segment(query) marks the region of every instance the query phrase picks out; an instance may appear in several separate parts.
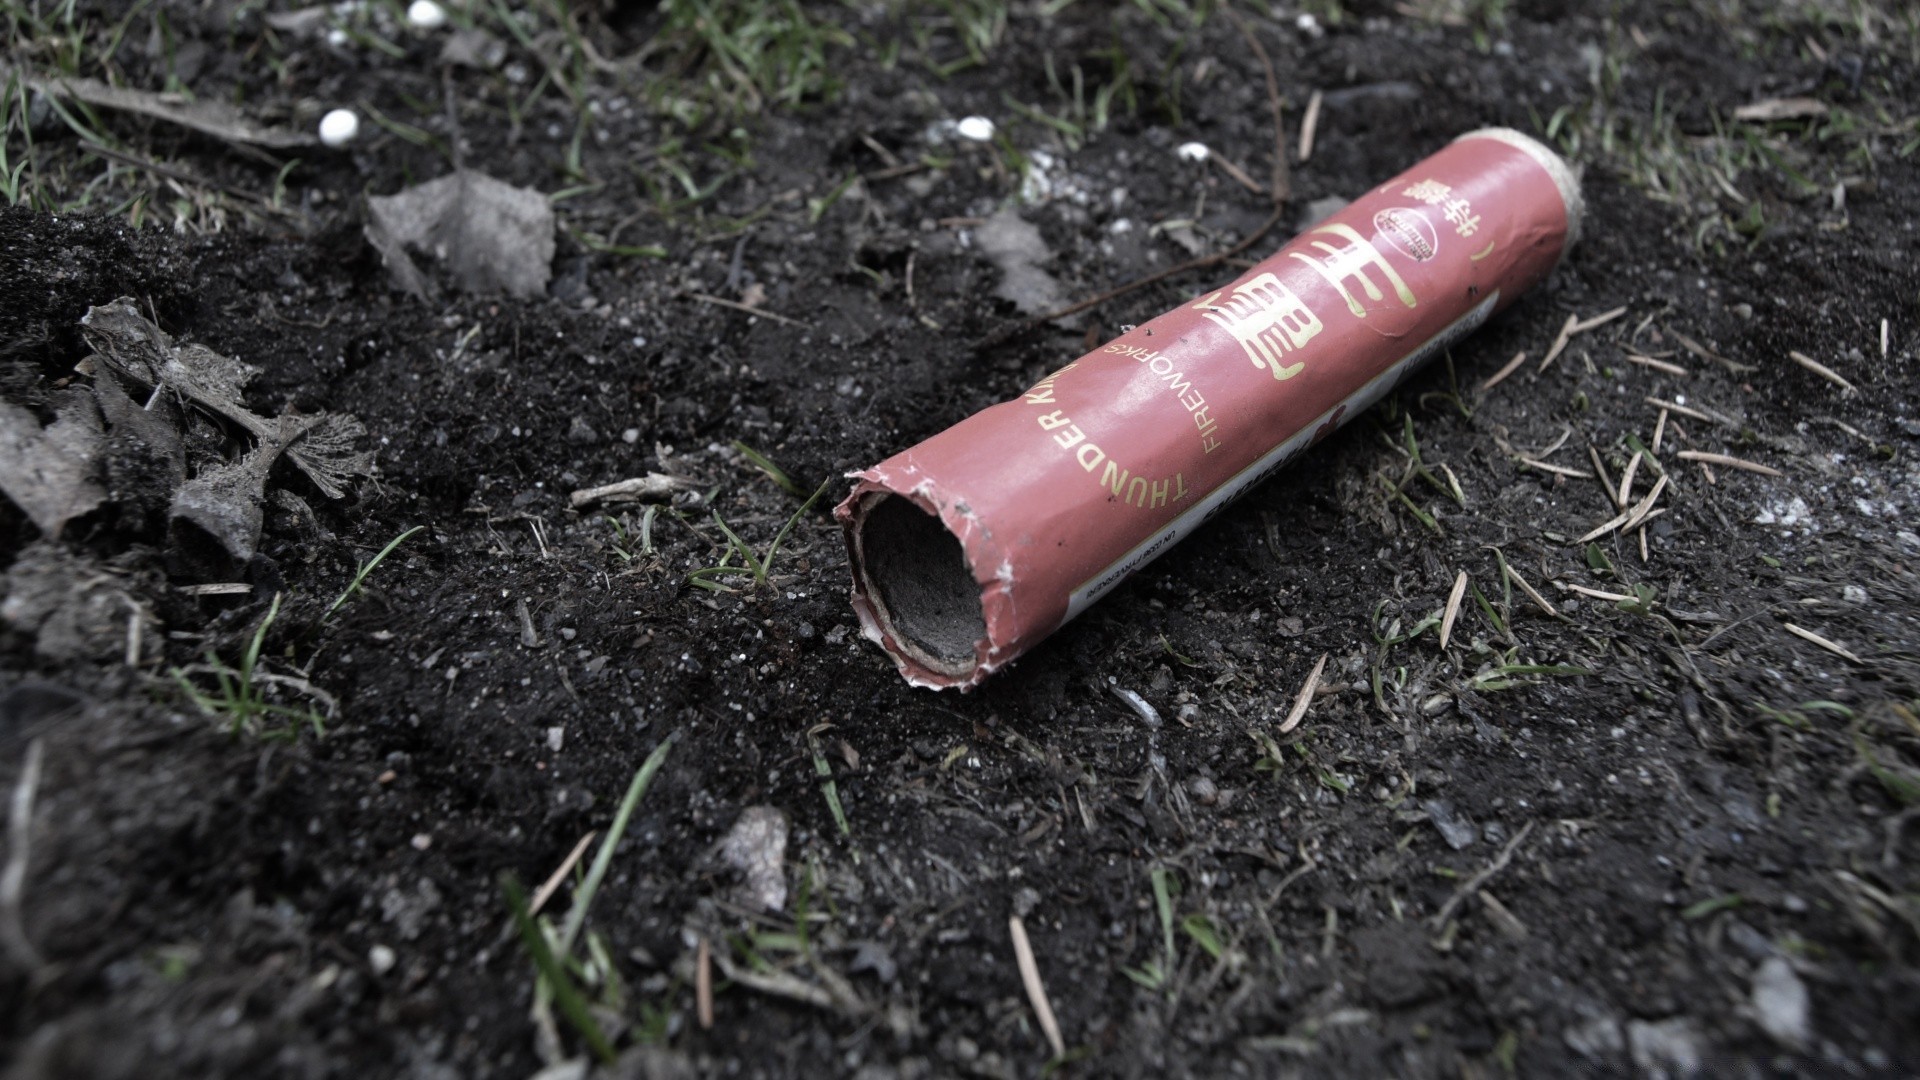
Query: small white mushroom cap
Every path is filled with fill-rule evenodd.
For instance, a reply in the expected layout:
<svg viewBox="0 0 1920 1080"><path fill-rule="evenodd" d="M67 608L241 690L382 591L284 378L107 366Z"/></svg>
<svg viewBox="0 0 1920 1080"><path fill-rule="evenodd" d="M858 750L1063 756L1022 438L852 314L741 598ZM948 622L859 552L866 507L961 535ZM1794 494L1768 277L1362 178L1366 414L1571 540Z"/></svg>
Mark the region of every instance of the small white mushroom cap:
<svg viewBox="0 0 1920 1080"><path fill-rule="evenodd" d="M976 115L967 117L957 122L956 131L962 138L977 142L989 142L994 136L997 127L991 119Z"/></svg>
<svg viewBox="0 0 1920 1080"><path fill-rule="evenodd" d="M1200 163L1209 160L1211 153L1210 148L1203 143L1195 141L1182 144L1175 150L1179 159L1186 162Z"/></svg>
<svg viewBox="0 0 1920 1080"><path fill-rule="evenodd" d="M413 0L407 10L407 21L412 27L422 30L432 30L443 26L447 20L446 10L434 0Z"/></svg>
<svg viewBox="0 0 1920 1080"><path fill-rule="evenodd" d="M359 126L357 115L349 109L336 109L327 113L322 119L319 126L319 135L322 143L331 148L340 148L345 146L356 138Z"/></svg>

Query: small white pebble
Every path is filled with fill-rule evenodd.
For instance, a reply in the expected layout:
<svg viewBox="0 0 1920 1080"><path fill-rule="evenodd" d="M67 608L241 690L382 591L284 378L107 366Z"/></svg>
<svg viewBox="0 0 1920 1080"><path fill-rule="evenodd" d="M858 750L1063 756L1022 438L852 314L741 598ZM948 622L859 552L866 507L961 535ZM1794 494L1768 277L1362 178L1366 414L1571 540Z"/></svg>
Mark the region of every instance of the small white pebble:
<svg viewBox="0 0 1920 1080"><path fill-rule="evenodd" d="M556 753L560 752L564 746L565 736L565 728L561 726L554 726L547 729L547 744L550 751Z"/></svg>
<svg viewBox="0 0 1920 1080"><path fill-rule="evenodd" d="M422 30L438 29L446 23L447 16L444 8L433 0L413 0L407 10L407 21L412 27Z"/></svg>
<svg viewBox="0 0 1920 1080"><path fill-rule="evenodd" d="M1180 160L1197 163L1208 161L1211 153L1210 148L1203 143L1197 142L1186 142L1177 148L1176 153Z"/></svg>
<svg viewBox="0 0 1920 1080"><path fill-rule="evenodd" d="M639 428L628 428L623 431L621 437L623 442L629 445L633 445L637 443L641 435Z"/></svg>
<svg viewBox="0 0 1920 1080"><path fill-rule="evenodd" d="M343 28L336 27L328 30L325 36L326 44L333 48L344 48L350 40L347 32Z"/></svg>
<svg viewBox="0 0 1920 1080"><path fill-rule="evenodd" d="M412 837L411 842L411 846L415 849L423 852L429 849L432 844L432 838L430 834L420 833Z"/></svg>
<svg viewBox="0 0 1920 1080"><path fill-rule="evenodd" d="M1296 17L1296 26L1298 30L1312 38L1318 38L1324 35L1325 31L1315 16L1310 13L1302 13Z"/></svg>
<svg viewBox="0 0 1920 1080"><path fill-rule="evenodd" d="M996 129L995 124L989 118L975 115L960 120L955 130L962 138L976 142L987 142L993 139Z"/></svg>
<svg viewBox="0 0 1920 1080"><path fill-rule="evenodd" d="M394 967L397 961L397 957L393 949L385 945L374 945L369 950L368 959L375 976L384 975Z"/></svg>
<svg viewBox="0 0 1920 1080"><path fill-rule="evenodd" d="M346 109L336 109L327 113L322 119L319 126L319 135L322 143L331 148L340 148L345 146L357 137L359 122L355 113Z"/></svg>

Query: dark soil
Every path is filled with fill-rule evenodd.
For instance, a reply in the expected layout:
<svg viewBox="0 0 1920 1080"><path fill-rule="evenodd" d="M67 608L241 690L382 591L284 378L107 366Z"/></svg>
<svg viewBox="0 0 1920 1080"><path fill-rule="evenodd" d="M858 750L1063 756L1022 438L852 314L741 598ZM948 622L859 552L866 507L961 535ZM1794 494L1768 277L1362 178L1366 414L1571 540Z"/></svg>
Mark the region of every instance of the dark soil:
<svg viewBox="0 0 1920 1080"><path fill-rule="evenodd" d="M439 153L373 126L349 152L306 151L277 212L120 166L108 185L150 185L144 218L0 210L0 393L43 416L86 352L77 322L89 306L133 295L167 332L253 363L252 408L354 413L378 449L378 476L338 503L275 472L312 512L273 512L245 594L194 595L133 486L50 542L9 505L0 507L0 559L12 565L0 649L0 784L13 791L36 739L45 754L29 820L12 822L21 933L0 959L0 1052L15 1076L531 1076L551 1051L531 1017L535 980L499 881L543 882L587 832L605 831L636 767L664 739L678 740L628 828L588 920L625 987L618 1076L1035 1076L1051 1057L1017 972L1007 918L1022 914L1076 1075L1910 1075L1920 1071L1920 645L1920 275L1914 268L1920 44L1912 14L1864 5L1417 5L1454 22L1362 2L1314 38L1285 10L1254 18L1296 122L1312 89L1328 91L1312 159L1292 164L1293 206L1365 189L1467 130L1495 122L1552 136L1585 165L1588 236L1549 283L975 694L911 691L854 624L844 549L823 502L794 527L765 586L712 594L685 577L723 554L712 510L760 550L799 505L732 447L763 451L808 492L1014 394L1068 357L1233 272L1175 277L1057 328L975 349L1019 320L970 229L1018 194L1018 163L1003 149L926 141L929 125L979 112L1000 121L1007 148L1051 154L1054 196L1023 204L1070 299L1111 287L1247 234L1270 203L1173 148L1200 139L1265 181L1274 143L1261 67L1232 23L1080 2L1053 14L1016 6L986 64L942 78L923 63L965 55L945 7L814 8L857 40L831 52L840 89L688 130L649 108L666 77L704 86L700 53L637 54L665 17L647 5L579 16L607 70L588 75L589 131L548 297L409 299L362 240L363 200L447 171ZM437 43L399 34L405 57L277 40L240 9L164 1L135 16L116 76L155 90L191 43L195 92L305 127L332 104L357 101L460 147L463 163L514 184L560 191L576 111L556 92L507 122L531 84L435 62ZM304 680L339 703L324 732L231 733L168 674L213 652L234 663L280 592L261 670ZM1569 543L1616 512L1597 482L1521 465L1571 433L1550 464L1619 476L1657 422L1652 396L1730 421L1669 416L1658 456L1671 488L1647 534ZM266 194L278 167L151 120L101 113L121 144L208 181ZM785 912L755 913L716 846L749 806L788 818ZM1006 100L1063 110L1046 72L1108 82L1128 56L1136 100L1077 150ZM642 510L574 511L568 492L653 471L692 480L641 541ZM699 939L743 970L757 957L820 1003L717 976L711 1029L696 1022ZM685 155L703 202L665 207L642 180L673 140L745 153ZM62 202L107 168L54 126L35 145ZM1564 322L1625 305L1627 313L1484 393L1474 389L1519 350L1540 357ZM1812 999L1809 1037L1768 1033L1769 996L1777 963ZM1410 437L1463 498L1417 481L1405 490L1438 531L1387 495ZM1822 101L1825 117L1736 125L1735 107L1795 95ZM1321 654L1325 687L1298 730L1274 733ZM1430 626L1462 570L1474 583L1444 651ZM330 620L322 615L375 551L421 525ZM1502 582L1492 546L1558 610L1554 619ZM1681 449L1734 455L1783 476L1680 460ZM664 259L596 252L584 235L667 249ZM128 6L81 0L76 20L111 27ZM1857 386L1849 393L1788 359L1797 349ZM1153 879L1170 882L1171 959ZM1687 368L1684 379L1623 360L1631 352ZM1115 690L1138 692L1162 718L1149 725ZM815 766L831 769L843 834ZM694 295L758 304L762 318Z"/></svg>

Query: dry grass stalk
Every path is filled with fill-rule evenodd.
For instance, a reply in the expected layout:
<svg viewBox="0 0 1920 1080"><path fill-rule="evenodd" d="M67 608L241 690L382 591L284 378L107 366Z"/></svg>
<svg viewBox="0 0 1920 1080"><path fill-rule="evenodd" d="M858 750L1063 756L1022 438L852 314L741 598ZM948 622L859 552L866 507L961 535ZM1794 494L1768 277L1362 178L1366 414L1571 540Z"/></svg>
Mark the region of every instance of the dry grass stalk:
<svg viewBox="0 0 1920 1080"><path fill-rule="evenodd" d="M1628 521L1622 526L1623 530L1630 531L1653 517L1652 508L1654 504L1665 490L1670 480L1669 476L1662 475L1652 489L1629 513Z"/></svg>
<svg viewBox="0 0 1920 1080"><path fill-rule="evenodd" d="M580 860L589 845L597 835L597 831L590 831L582 837L556 870L542 884L536 891L529 904L529 916L537 914L556 891Z"/></svg>
<svg viewBox="0 0 1920 1080"><path fill-rule="evenodd" d="M1626 306L1621 306L1594 317L1574 323L1570 331L1570 336L1587 332L1605 325L1624 315L1628 310Z"/></svg>
<svg viewBox="0 0 1920 1080"><path fill-rule="evenodd" d="M1674 402L1649 396L1642 399L1647 403L1661 409L1665 410L1706 423L1719 423L1718 418L1700 410Z"/></svg>
<svg viewBox="0 0 1920 1080"><path fill-rule="evenodd" d="M698 941L695 984L697 1020L702 1030L710 1030L713 1026L712 962L710 945L707 937L703 936Z"/></svg>
<svg viewBox="0 0 1920 1080"><path fill-rule="evenodd" d="M1625 601L1635 599L1626 595L1598 590L1572 583L1560 583L1562 587L1569 590L1591 598L1615 602Z"/></svg>
<svg viewBox="0 0 1920 1080"><path fill-rule="evenodd" d="M1726 368L1730 373L1739 374L1749 373L1757 369L1750 365L1737 362L1708 350L1697 341L1681 333L1674 332L1673 336L1686 350L1703 359L1709 360Z"/></svg>
<svg viewBox="0 0 1920 1080"><path fill-rule="evenodd" d="M1453 626L1458 614L1468 583L1468 576L1465 571L1460 571L1457 576L1452 588L1443 616L1439 632L1439 644L1443 650L1448 646Z"/></svg>
<svg viewBox="0 0 1920 1080"><path fill-rule="evenodd" d="M1309 161L1313 152L1318 122L1323 103L1323 92L1317 89L1311 93L1302 121L1299 142L1299 161L1303 164Z"/></svg>
<svg viewBox="0 0 1920 1080"><path fill-rule="evenodd" d="M1684 460L1718 465L1768 476L1779 477L1784 475L1781 471L1765 465L1721 454L1699 451L1687 450L1679 452L1677 456Z"/></svg>
<svg viewBox="0 0 1920 1080"><path fill-rule="evenodd" d="M1312 701L1329 655L1323 653L1314 666L1296 698L1287 716L1278 729L1279 734L1285 734L1291 731L1301 723Z"/></svg>
<svg viewBox="0 0 1920 1080"><path fill-rule="evenodd" d="M1632 487L1634 479L1642 459L1641 455L1636 452L1630 458L1621 480L1616 501L1616 505L1625 505L1631 498Z"/></svg>
<svg viewBox="0 0 1920 1080"><path fill-rule="evenodd" d="M1432 919L1431 926L1436 929L1443 927L1459 904L1467 897L1479 891L1484 885L1508 866L1516 850L1529 837L1536 823L1530 820L1519 832L1512 837L1493 861L1461 886Z"/></svg>
<svg viewBox="0 0 1920 1080"><path fill-rule="evenodd" d="M1642 355L1629 353L1623 357L1629 363L1652 368L1677 377L1690 377L1690 371L1682 366L1671 362Z"/></svg>
<svg viewBox="0 0 1920 1080"><path fill-rule="evenodd" d="M23 764L12 794L8 832L9 851L4 870L0 870L0 937L16 965L30 972L37 971L42 965L42 959L26 935L22 911L32 832L33 806L40 781L44 752L44 737L36 737L29 743Z"/></svg>
<svg viewBox="0 0 1920 1080"><path fill-rule="evenodd" d="M1594 474L1573 468L1555 465L1532 458L1522 457L1518 461L1528 466L1548 473L1575 478L1592 478Z"/></svg>
<svg viewBox="0 0 1920 1080"><path fill-rule="evenodd" d="M1065 1047L1058 1023L1047 996L1022 919L1017 914L1009 918L1009 928L1022 981L1031 1005L1056 1059L1065 1057Z"/></svg>
<svg viewBox="0 0 1920 1080"><path fill-rule="evenodd" d="M1529 584L1513 569L1511 565L1503 561L1504 572L1509 580L1515 585L1537 606L1550 617L1559 618L1558 610Z"/></svg>
<svg viewBox="0 0 1920 1080"><path fill-rule="evenodd" d="M1588 448L1590 459L1595 471L1595 475L1599 480L1602 488L1611 504L1618 510L1624 509L1617 497L1616 488L1597 449L1593 445L1589 444Z"/></svg>
<svg viewBox="0 0 1920 1080"><path fill-rule="evenodd" d="M1543 373L1557 358L1567 345L1580 321L1576 315L1569 315L1544 358L1536 370L1536 374Z"/></svg>
<svg viewBox="0 0 1920 1080"><path fill-rule="evenodd" d="M1522 365L1528 356L1524 351L1518 353L1505 365L1484 381L1480 386L1480 391L1484 393L1504 380Z"/></svg>
<svg viewBox="0 0 1920 1080"><path fill-rule="evenodd" d="M1858 655L1833 641L1823 636L1789 622L1783 624L1785 629L1796 636L1855 663L1865 663Z"/></svg>
<svg viewBox="0 0 1920 1080"><path fill-rule="evenodd" d="M1670 410L1662 408L1659 413L1651 443L1651 450L1657 454L1661 449Z"/></svg>
<svg viewBox="0 0 1920 1080"><path fill-rule="evenodd" d="M1849 381L1827 366L1796 350L1790 350L1788 355L1795 363L1834 384L1846 392L1854 392L1857 388Z"/></svg>

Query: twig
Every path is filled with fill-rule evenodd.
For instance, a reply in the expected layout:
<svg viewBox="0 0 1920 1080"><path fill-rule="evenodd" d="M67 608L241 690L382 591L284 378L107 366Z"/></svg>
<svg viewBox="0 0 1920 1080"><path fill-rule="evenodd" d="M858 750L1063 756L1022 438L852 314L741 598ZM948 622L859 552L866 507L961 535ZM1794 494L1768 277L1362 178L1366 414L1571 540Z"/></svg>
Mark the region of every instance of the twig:
<svg viewBox="0 0 1920 1080"><path fill-rule="evenodd" d="M1297 727L1304 717L1311 703L1329 655L1323 653L1314 666L1297 696L1286 718L1278 729L1278 734L1285 734Z"/></svg>
<svg viewBox="0 0 1920 1080"><path fill-rule="evenodd" d="M791 326L806 326L802 321L778 314L765 309L700 292L683 292L678 294L685 298L731 309Z"/></svg>
<svg viewBox="0 0 1920 1080"><path fill-rule="evenodd" d="M1430 923L1435 930L1443 927L1457 906L1468 896L1476 892L1496 875L1506 868L1520 844L1532 833L1535 822L1529 821L1504 847L1497 857L1485 868L1468 880L1443 906Z"/></svg>
<svg viewBox="0 0 1920 1080"><path fill-rule="evenodd" d="M1588 447L1591 463L1610 504L1618 510L1624 509L1617 497L1616 487L1606 469L1603 461L1597 450L1593 445L1589 443Z"/></svg>
<svg viewBox="0 0 1920 1080"><path fill-rule="evenodd" d="M1765 465L1721 454L1698 451L1686 450L1678 452L1677 456L1684 460L1699 462L1705 464L1715 464L1768 476L1779 477L1784 475L1781 471Z"/></svg>
<svg viewBox="0 0 1920 1080"><path fill-rule="evenodd" d="M41 968L42 960L25 933L22 906L31 839L33 805L42 770L43 738L37 737L29 744L22 769L12 795L9 825L9 854L4 870L0 872L0 935L4 935L6 947L20 967L32 971Z"/></svg>
<svg viewBox="0 0 1920 1080"><path fill-rule="evenodd" d="M1788 355L1797 364L1839 387L1846 392L1855 392L1857 388L1849 381L1827 366L1796 350L1790 350Z"/></svg>
<svg viewBox="0 0 1920 1080"><path fill-rule="evenodd" d="M1017 914L1009 918L1009 928L1021 977L1026 993L1056 1059L1065 1058L1065 1047L1058 1023L1047 996L1022 919Z"/></svg>
<svg viewBox="0 0 1920 1080"><path fill-rule="evenodd" d="M1827 638L1789 622L1782 625L1789 632L1800 638L1836 654L1855 663L1865 663L1858 655Z"/></svg>
<svg viewBox="0 0 1920 1080"><path fill-rule="evenodd" d="M1447 647L1453 626L1461 605L1468 582L1468 576L1464 570L1458 573L1445 608L1439 631L1439 646L1443 650Z"/></svg>
<svg viewBox="0 0 1920 1080"><path fill-rule="evenodd" d="M1276 211L1282 208L1292 195L1284 129L1284 107L1275 68L1269 55L1251 26L1233 7L1224 5L1220 9L1234 24L1262 65L1274 133L1272 176L1270 192Z"/></svg>
<svg viewBox="0 0 1920 1080"><path fill-rule="evenodd" d="M1576 322L1571 327L1569 336L1580 334L1597 328L1613 321L1626 313L1627 307L1621 306L1594 317Z"/></svg>

